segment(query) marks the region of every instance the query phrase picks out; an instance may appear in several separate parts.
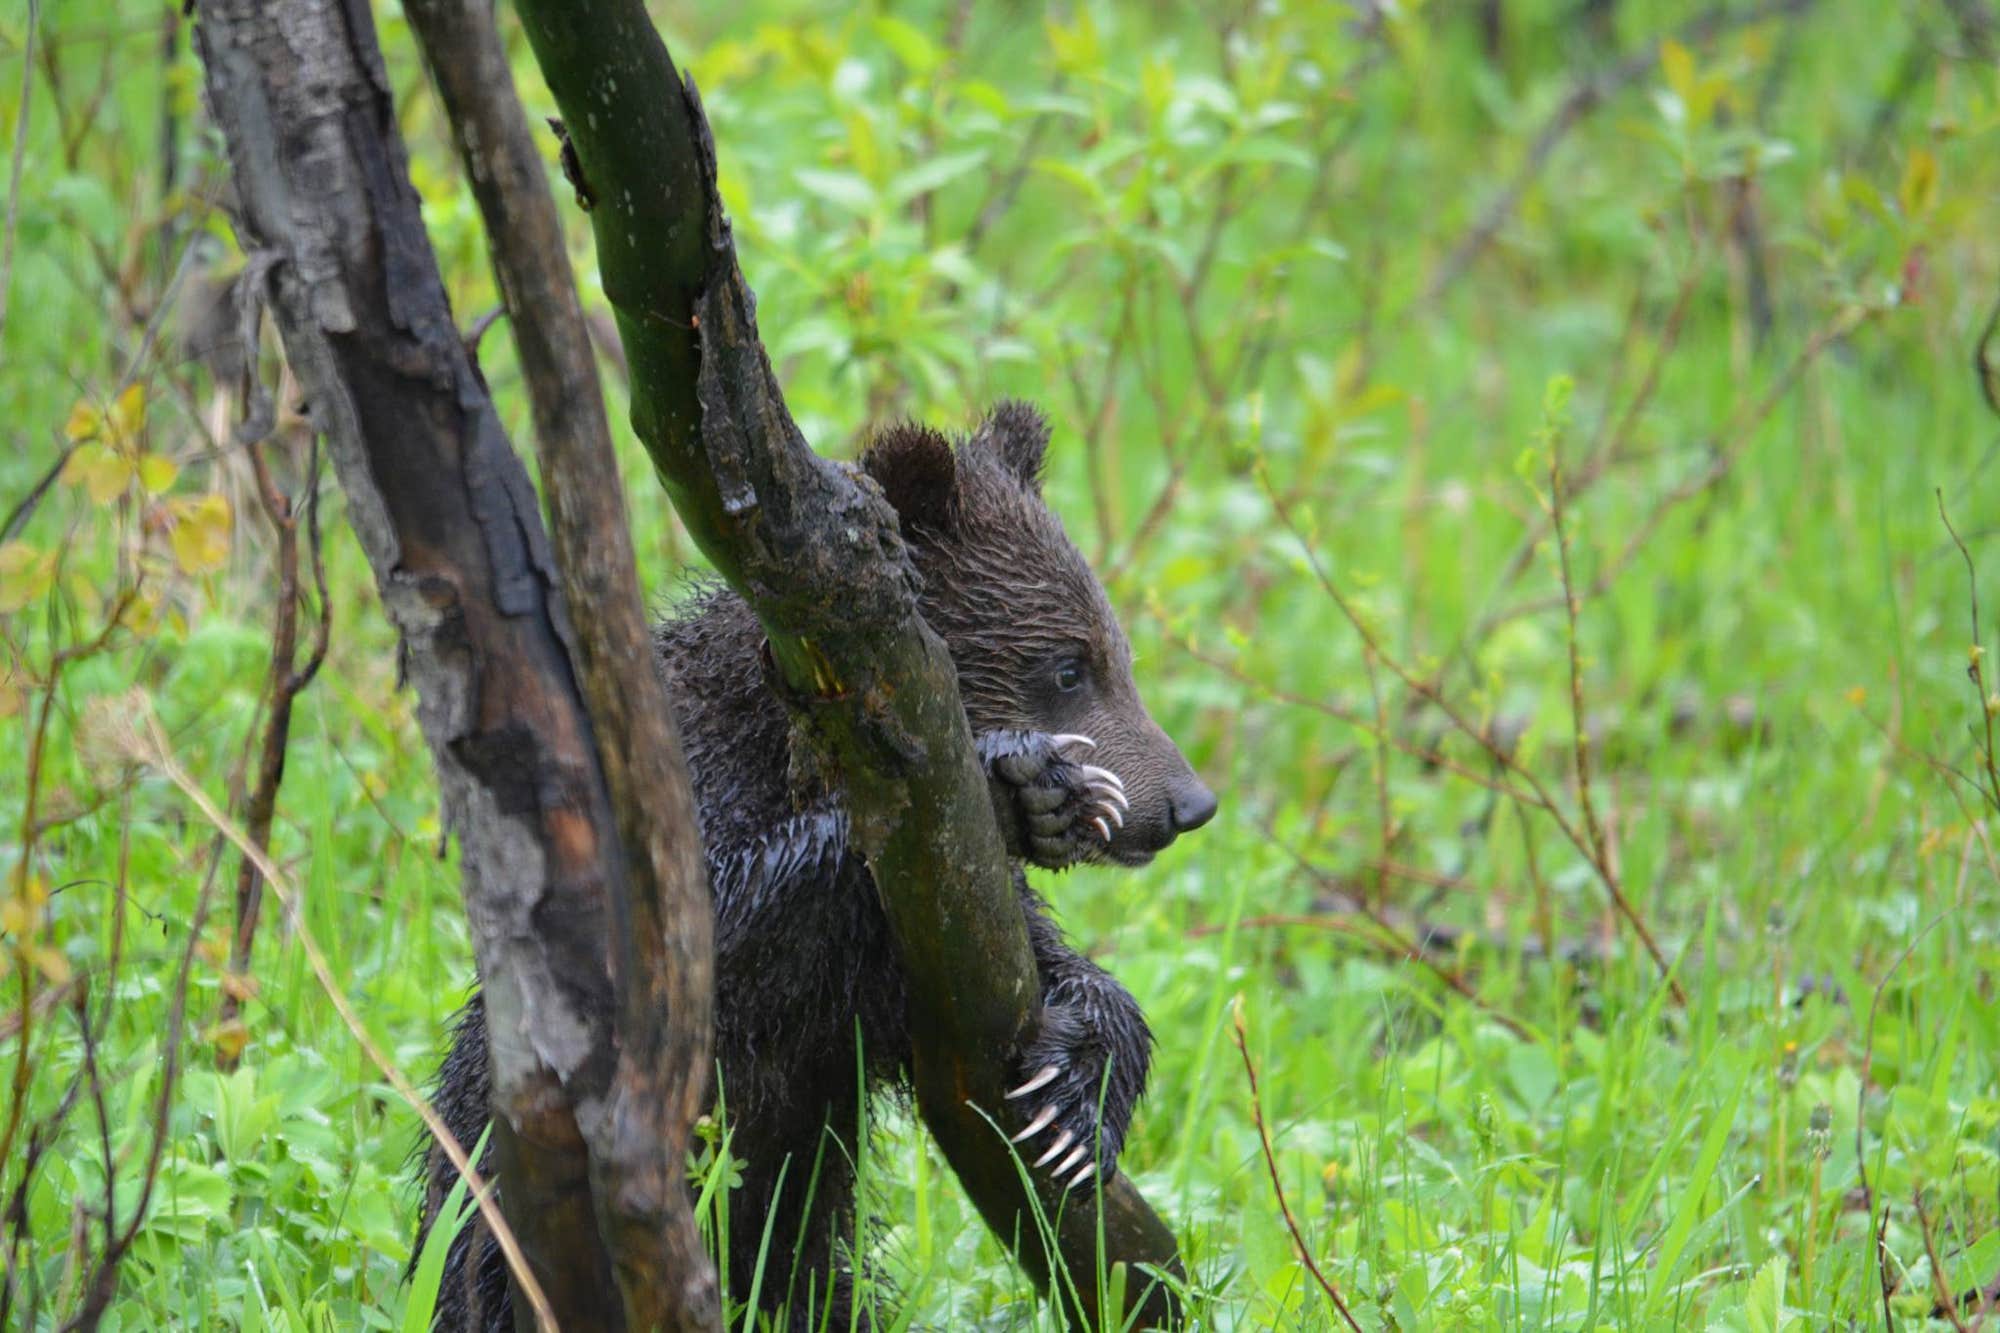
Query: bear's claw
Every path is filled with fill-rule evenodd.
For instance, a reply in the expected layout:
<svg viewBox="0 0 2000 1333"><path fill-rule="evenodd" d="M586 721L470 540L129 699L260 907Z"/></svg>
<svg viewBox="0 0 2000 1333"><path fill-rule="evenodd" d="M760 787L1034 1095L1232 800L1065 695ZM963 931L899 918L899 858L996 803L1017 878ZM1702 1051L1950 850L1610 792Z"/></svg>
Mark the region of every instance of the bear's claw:
<svg viewBox="0 0 2000 1333"><path fill-rule="evenodd" d="M1015 1100L1027 1095L1045 1086L1059 1076L1061 1071L1059 1065L1051 1064L1044 1067L1028 1080L1005 1094L1006 1099Z"/></svg>
<svg viewBox="0 0 2000 1333"><path fill-rule="evenodd" d="M1083 734L997 731L980 735L976 746L986 770L1009 853L1055 870L1099 855L1123 827L1131 805L1122 780L1111 769L1070 759L1063 751L1072 747L1095 748L1096 742Z"/></svg>

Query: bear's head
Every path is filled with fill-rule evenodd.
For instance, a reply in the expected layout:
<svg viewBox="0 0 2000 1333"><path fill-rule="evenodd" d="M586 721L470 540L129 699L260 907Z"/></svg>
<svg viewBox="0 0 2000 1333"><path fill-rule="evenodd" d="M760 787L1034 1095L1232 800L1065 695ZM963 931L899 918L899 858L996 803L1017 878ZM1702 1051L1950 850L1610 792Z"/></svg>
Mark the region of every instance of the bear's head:
<svg viewBox="0 0 2000 1333"><path fill-rule="evenodd" d="M1100 583L1041 496L1041 470L1050 432L1044 416L1027 404L1003 400L956 449L942 434L921 425L900 425L883 432L862 455L862 466L889 498L922 583L920 602L926 620L945 640L957 667L962 698L974 733L1008 730L1089 735L1097 744L1088 761L1118 774L1131 807L1102 854L1114 862L1136 866L1214 815L1217 800L1145 708L1134 681L1131 648Z"/></svg>

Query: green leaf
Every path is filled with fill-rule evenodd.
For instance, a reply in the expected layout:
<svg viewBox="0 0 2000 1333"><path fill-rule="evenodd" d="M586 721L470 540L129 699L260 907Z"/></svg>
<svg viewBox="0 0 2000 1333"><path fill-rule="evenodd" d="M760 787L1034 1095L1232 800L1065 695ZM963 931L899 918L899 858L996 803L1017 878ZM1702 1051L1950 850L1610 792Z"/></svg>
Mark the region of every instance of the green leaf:
<svg viewBox="0 0 2000 1333"><path fill-rule="evenodd" d="M1688 1241L1703 1216L1699 1205L1715 1183L1713 1178L1735 1120L1736 1111L1751 1071L1747 1068L1725 1100L1714 1107L1693 1168L1675 1206L1660 1248L1653 1281L1648 1292L1647 1309L1656 1313L1673 1289L1673 1280Z"/></svg>
<svg viewBox="0 0 2000 1333"><path fill-rule="evenodd" d="M881 15L872 21L877 36L887 45L902 63L914 73L925 74L936 68L942 59L939 48L919 30L903 20Z"/></svg>
<svg viewBox="0 0 2000 1333"><path fill-rule="evenodd" d="M441 1286L443 1270L453 1240L474 1214L478 1205L470 1199L466 1180L461 1176L450 1190L426 1234L422 1251L411 1274L402 1324L403 1333L428 1333ZM490 1123L467 1155L476 1164L482 1160L491 1130Z"/></svg>
<svg viewBox="0 0 2000 1333"><path fill-rule="evenodd" d="M875 212L878 201L875 189L867 180L855 173L814 168L799 168L794 173L795 181L809 193L846 211L865 216Z"/></svg>
<svg viewBox="0 0 2000 1333"><path fill-rule="evenodd" d="M1773 1257L1762 1266L1750 1284L1744 1300L1743 1311L1749 1333L1783 1333L1796 1326L1796 1318L1788 1314L1783 1304L1787 1275L1787 1259L1781 1254Z"/></svg>
<svg viewBox="0 0 2000 1333"><path fill-rule="evenodd" d="M949 183L974 172L987 161L989 154L984 148L931 157L894 177L887 187L886 194L892 202L899 204L936 190Z"/></svg>

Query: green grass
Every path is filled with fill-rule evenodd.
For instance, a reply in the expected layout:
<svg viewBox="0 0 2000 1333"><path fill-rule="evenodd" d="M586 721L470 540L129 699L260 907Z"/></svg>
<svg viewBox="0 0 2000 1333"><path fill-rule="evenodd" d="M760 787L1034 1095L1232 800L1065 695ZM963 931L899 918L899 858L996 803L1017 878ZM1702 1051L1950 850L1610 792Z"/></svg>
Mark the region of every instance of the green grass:
<svg viewBox="0 0 2000 1333"><path fill-rule="evenodd" d="M1940 491L1989 600L1999 593L2000 428L1969 367L1999 283L2000 83L1948 9L1840 0L1666 50L1575 123L1462 277L1431 298L1451 253L1521 164L1579 72L1657 50L1699 7L1625 0L1601 33L1564 0L1508 0L1499 50L1487 51L1471 3L1403 4L1373 33L1340 7L1280 2L1225 24L1197 6L963 6L878 9L756 1L659 9L711 108L746 269L801 426L833 453L903 413L958 425L1002 392L1040 401L1058 421L1049 491L1127 618L1150 706L1225 799L1217 821L1141 873L1077 872L1044 884L1075 937L1133 988L1161 1039L1150 1091L1122 1161L1184 1239L1204 1328L1342 1328L1294 1249L1256 1131L1231 1022L1241 1013L1281 1188L1315 1260L1367 1328L1871 1328L1923 1326L1935 1298L2000 1276L2000 872L1970 648L1968 569L1938 516ZM43 7L0 371L0 511L50 467L78 402L107 408L130 374L146 387L142 449L179 465L163 494L100 503L60 482L0 557L0 897L0 1108L23 1077L23 1127L0 1165L0 1202L21 1188L30 1132L80 1089L8 1216L15 1309L51 1329L78 1308L110 1156L121 1223L139 1199L182 957L191 956L182 1062L155 1185L105 1324L118 1329L406 1327L415 1121L345 1030L273 904L239 1033L218 1030L235 859L224 858L200 937L189 940L214 834L156 771L127 764L103 724L148 702L195 779L222 799L257 718L272 599L272 548L240 450L207 435L234 410L184 343L193 293L234 268L213 140L187 132L199 73L187 54L161 68L158 5L102 0ZM327 485L333 653L297 713L274 845L312 933L384 1050L425 1077L472 974L452 861L440 857L434 783L369 576ZM1051 1327L918 1128L884 1107L867 1169L871 1240L916 1327ZM1582 721L1616 881L1675 965L1679 1002L1552 813L1489 787L1501 771L1383 661L1441 680L1459 715L1502 739L1579 831L1568 628L1545 513L1552 447L1565 466ZM464 323L495 304L474 213L398 14L376 11L434 240ZM628 434L621 438L648 587L669 598L690 551ZM31 855L22 860L30 751L54 653L86 643L140 569L149 613L62 673L49 706ZM14 142L26 14L0 14L0 144ZM223 240L151 342L142 337L190 234ZM235 517L215 565L167 540L214 493ZM496 329L481 356L518 444L528 423L510 348ZM67 975L91 998L102 1124L75 1005L32 1006ZM163 107L181 118L182 170L169 190L158 151ZM1457 928L1418 963L1353 901L1400 933ZM122 900L124 961L114 993L103 982ZM214 1073L217 1045L243 1038L242 1068ZM533 109L547 109L523 46L516 62ZM305 450L295 425L281 441L288 480Z"/></svg>

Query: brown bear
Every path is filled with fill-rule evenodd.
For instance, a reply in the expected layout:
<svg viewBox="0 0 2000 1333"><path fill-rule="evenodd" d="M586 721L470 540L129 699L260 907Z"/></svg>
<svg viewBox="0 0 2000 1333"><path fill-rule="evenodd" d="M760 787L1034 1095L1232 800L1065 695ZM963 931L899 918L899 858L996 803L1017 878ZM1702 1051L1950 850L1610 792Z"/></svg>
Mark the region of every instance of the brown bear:
<svg viewBox="0 0 2000 1333"><path fill-rule="evenodd" d="M1072 1186L1112 1172L1147 1071L1152 1039L1138 1005L1116 979L1068 946L1020 869L1024 861L1055 870L1084 861L1137 866L1213 815L1217 801L1144 707L1133 680L1131 649L1101 586L1040 495L1048 426L1032 407L1001 403L958 448L923 426L893 427L863 452L862 468L892 503L921 585L921 613L948 645L1009 852L1043 987L1039 1027L1017 1056L1018 1086L1009 1106L1025 1160ZM794 1327L850 1327L855 1134L869 1092L903 1085L909 1057L906 986L868 868L849 847L841 796L794 756L793 726L761 663L762 630L737 594L715 587L697 595L657 629L656 645L696 794L715 909L715 1046L732 1155L744 1162L742 1186L731 1194L726 1278L734 1300L747 1301L768 1218L772 1227L759 1303ZM440 1330L505 1330L514 1327L503 1259L475 1216L452 1244L434 1322ZM440 1074L437 1107L462 1144L477 1141L490 1113L484 1012L476 996L465 1010ZM425 1228L458 1177L440 1150L426 1154Z"/></svg>

